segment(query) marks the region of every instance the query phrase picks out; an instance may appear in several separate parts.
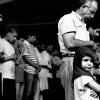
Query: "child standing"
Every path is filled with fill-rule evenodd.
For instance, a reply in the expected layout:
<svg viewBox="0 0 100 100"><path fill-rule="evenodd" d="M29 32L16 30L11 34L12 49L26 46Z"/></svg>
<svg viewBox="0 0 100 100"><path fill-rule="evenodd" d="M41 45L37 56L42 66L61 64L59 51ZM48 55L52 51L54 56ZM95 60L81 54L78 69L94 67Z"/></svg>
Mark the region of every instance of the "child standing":
<svg viewBox="0 0 100 100"><path fill-rule="evenodd" d="M97 92L100 92L100 86L95 80L93 76L93 70L95 59L95 54L90 48L84 47L79 48L78 50L76 50L73 63L73 76L74 88L74 92L75 100L99 100L99 96L98 96Z"/></svg>

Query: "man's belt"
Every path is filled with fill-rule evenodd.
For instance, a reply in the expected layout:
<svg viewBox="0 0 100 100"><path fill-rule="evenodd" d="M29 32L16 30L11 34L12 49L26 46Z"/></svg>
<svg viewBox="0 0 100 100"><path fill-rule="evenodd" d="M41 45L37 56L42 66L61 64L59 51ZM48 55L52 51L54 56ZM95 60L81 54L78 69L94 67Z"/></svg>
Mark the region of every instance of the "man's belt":
<svg viewBox="0 0 100 100"><path fill-rule="evenodd" d="M74 57L75 54L73 53L68 53L70 54L66 53L68 54L62 55L62 57Z"/></svg>

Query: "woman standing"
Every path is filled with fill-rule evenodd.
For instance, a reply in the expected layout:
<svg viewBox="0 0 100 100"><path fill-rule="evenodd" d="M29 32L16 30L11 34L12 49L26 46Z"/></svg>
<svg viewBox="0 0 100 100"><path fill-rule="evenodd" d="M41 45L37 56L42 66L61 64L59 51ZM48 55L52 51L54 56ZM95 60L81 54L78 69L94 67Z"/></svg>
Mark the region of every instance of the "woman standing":
<svg viewBox="0 0 100 100"><path fill-rule="evenodd" d="M23 45L23 39L20 38L20 39L15 42L15 48L17 60L16 61L15 73L16 87L16 100L22 100L24 89L24 71L25 63L24 65L22 54L23 56L23 48L24 50Z"/></svg>

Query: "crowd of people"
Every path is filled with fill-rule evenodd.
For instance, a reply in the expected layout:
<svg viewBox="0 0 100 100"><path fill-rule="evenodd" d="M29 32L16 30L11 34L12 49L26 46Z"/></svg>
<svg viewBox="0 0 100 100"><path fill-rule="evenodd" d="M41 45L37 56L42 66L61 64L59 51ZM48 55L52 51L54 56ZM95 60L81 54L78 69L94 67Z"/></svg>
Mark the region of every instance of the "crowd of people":
<svg viewBox="0 0 100 100"><path fill-rule="evenodd" d="M59 99L66 100L99 100L100 98L100 79L99 81L100 75L100 43L97 41L95 41L95 37L99 37L99 33L100 29L98 28L94 29L91 27L87 28L87 20L93 18L95 14L98 9L98 5L99 5L97 0L79 0L78 4L76 9L70 13L63 16L61 18L58 23L58 43L60 45L56 47L54 44L48 44L39 40L37 40L38 36L36 34L32 33L25 34L25 36L19 36L19 34L17 28L12 26L6 26L5 31L2 35L1 33L0 42L0 97L2 100L6 100L10 99L15 100L55 100L53 99L61 100Z"/></svg>
<svg viewBox="0 0 100 100"><path fill-rule="evenodd" d="M59 51L54 45L50 44L46 44L37 40L37 35L32 34L34 33L27 34L24 38L22 37L18 37L18 32L16 28L12 26L7 26L5 34L1 34L0 43L0 77L0 84L1 90L0 94L1 94L0 98L1 98L4 100L12 99L15 100L47 100L51 99L55 97L56 98L58 94L63 93L64 92L60 82L59 78L56 77L56 74L60 67L61 59L61 55L60 57ZM59 91L58 89L60 89L60 93Z"/></svg>

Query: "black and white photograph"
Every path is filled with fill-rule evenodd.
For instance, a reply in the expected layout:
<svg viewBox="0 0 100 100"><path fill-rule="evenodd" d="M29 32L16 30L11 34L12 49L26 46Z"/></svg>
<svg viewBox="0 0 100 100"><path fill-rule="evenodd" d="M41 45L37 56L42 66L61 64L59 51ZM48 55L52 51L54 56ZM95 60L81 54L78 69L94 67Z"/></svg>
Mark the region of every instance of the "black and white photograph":
<svg viewBox="0 0 100 100"><path fill-rule="evenodd" d="M100 100L100 9L99 4L100 6L100 0L60 0L62 1L56 0L0 0L0 100Z"/></svg>

